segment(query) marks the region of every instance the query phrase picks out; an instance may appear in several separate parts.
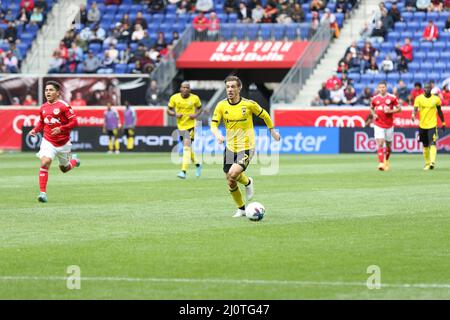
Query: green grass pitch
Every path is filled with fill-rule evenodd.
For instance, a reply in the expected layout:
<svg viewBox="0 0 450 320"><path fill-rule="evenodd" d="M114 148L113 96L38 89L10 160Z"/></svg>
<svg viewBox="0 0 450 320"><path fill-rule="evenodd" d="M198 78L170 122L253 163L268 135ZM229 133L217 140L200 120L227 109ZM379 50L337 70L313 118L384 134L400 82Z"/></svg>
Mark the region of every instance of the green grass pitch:
<svg viewBox="0 0 450 320"><path fill-rule="evenodd" d="M55 163L50 171L47 204L37 203L39 160L31 153L2 153L0 159L0 299L323 299L450 299L450 156L438 155L437 169L424 173L422 155L393 155L389 172L376 171L376 155L296 156L281 156L279 174L272 176L260 175L260 165L252 164L247 171L255 180L255 200L266 206L266 216L261 222L252 222L245 218L232 218L235 208L227 189L220 164L205 165L202 177L196 180L192 166L185 181L175 178L180 166L171 163L169 154L80 154L81 167L66 174L59 172ZM73 291L67 288L67 268L73 264L81 269L81 288ZM381 289L368 289L366 282L370 275L366 270L371 264L380 267Z"/></svg>

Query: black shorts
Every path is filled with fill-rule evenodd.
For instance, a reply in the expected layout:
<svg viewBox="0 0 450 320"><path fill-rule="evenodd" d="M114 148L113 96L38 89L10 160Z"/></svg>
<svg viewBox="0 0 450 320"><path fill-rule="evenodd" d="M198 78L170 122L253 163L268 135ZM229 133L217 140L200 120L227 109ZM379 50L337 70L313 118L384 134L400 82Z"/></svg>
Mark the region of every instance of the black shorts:
<svg viewBox="0 0 450 320"><path fill-rule="evenodd" d="M134 135L134 129L132 128L126 128L125 127L124 132L127 138L135 136Z"/></svg>
<svg viewBox="0 0 450 320"><path fill-rule="evenodd" d="M118 129L114 129L112 130L108 130L107 133L109 137L117 137L118 135Z"/></svg>
<svg viewBox="0 0 450 320"><path fill-rule="evenodd" d="M179 136L180 141L183 142L184 139L187 139L189 141L193 142L194 140L195 132L194 127L189 129L183 130L178 130Z"/></svg>
<svg viewBox="0 0 450 320"><path fill-rule="evenodd" d="M424 147L428 147L431 145L435 145L438 138L438 134L437 127L432 128L428 129L419 128L419 141L422 142Z"/></svg>
<svg viewBox="0 0 450 320"><path fill-rule="evenodd" d="M241 166L243 169L245 171L249 164L254 154L254 149L239 151L241 152L233 152L231 151L227 148L226 147L224 153L224 157L223 172L228 173L232 165L235 163Z"/></svg>

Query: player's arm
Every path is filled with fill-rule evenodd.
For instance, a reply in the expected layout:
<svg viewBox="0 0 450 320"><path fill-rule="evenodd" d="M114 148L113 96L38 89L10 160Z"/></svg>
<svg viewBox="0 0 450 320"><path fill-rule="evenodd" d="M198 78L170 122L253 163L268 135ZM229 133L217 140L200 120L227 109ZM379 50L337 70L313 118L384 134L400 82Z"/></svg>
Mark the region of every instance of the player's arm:
<svg viewBox="0 0 450 320"><path fill-rule="evenodd" d="M444 132L446 128L446 125L444 115L443 113L440 105L438 105L437 108L437 112L442 124L442 128Z"/></svg>
<svg viewBox="0 0 450 320"><path fill-rule="evenodd" d="M212 133L215 137L218 143L221 144L225 141L225 139L219 130L218 127L222 118L222 108L218 105L217 105L214 111L211 122L211 127L210 129Z"/></svg>
<svg viewBox="0 0 450 320"><path fill-rule="evenodd" d="M137 120L137 115L135 110L133 108L132 110L133 124L132 124L134 128L136 126Z"/></svg>
<svg viewBox="0 0 450 320"><path fill-rule="evenodd" d="M178 113L176 113L175 108L176 105L173 97L171 97L169 101L167 110L167 114L171 116L176 116L177 118L181 118L182 116L182 114Z"/></svg>
<svg viewBox="0 0 450 320"><path fill-rule="evenodd" d="M51 134L54 135L61 133L69 132L78 125L77 118L72 108L68 107L63 111L65 115L69 122L66 124L52 129Z"/></svg>
<svg viewBox="0 0 450 320"><path fill-rule="evenodd" d="M417 97L414 102L414 106L411 117L411 118L414 123L416 115L419 108L419 101L418 97Z"/></svg>
<svg viewBox="0 0 450 320"><path fill-rule="evenodd" d="M197 98L196 105L196 112L194 114L190 115L190 119L195 119L201 114L203 110L202 109L201 101L198 99Z"/></svg>
<svg viewBox="0 0 450 320"><path fill-rule="evenodd" d="M275 130L274 125L270 116L266 110L265 110L260 106L256 103L254 103L253 112L255 114L264 121L267 127L270 131L272 137L278 142L281 138L280 134L276 131Z"/></svg>
<svg viewBox="0 0 450 320"><path fill-rule="evenodd" d="M43 121L42 114L40 114L40 116L39 120L36 125L28 134L29 135L34 137L37 133L42 131L44 127L44 123Z"/></svg>
<svg viewBox="0 0 450 320"><path fill-rule="evenodd" d="M395 114L395 113L399 113L403 110L402 109L397 99L395 102L394 108L389 112Z"/></svg>
<svg viewBox="0 0 450 320"><path fill-rule="evenodd" d="M107 117L107 113L105 110L104 117L104 121L102 131L104 133L106 133L106 129Z"/></svg>

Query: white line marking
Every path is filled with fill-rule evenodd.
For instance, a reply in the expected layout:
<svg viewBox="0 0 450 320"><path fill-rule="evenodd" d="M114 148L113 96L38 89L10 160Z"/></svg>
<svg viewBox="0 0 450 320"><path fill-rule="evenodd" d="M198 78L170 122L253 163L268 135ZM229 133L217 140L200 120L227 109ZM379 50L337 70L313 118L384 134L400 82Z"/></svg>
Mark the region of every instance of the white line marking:
<svg viewBox="0 0 450 320"><path fill-rule="evenodd" d="M80 281L107 282L161 282L184 283L209 283L226 284L249 285L276 285L299 286L344 286L367 287L366 282L345 282L339 281L335 282L329 281L309 281L287 280L269 280L247 279L222 279L208 278L204 279L186 278L141 278L119 277L81 277ZM0 276L0 281L66 281L68 277L56 276ZM435 288L450 289L450 284L429 284L425 283L411 284L394 284L382 283L380 287L391 288L412 288L435 289Z"/></svg>

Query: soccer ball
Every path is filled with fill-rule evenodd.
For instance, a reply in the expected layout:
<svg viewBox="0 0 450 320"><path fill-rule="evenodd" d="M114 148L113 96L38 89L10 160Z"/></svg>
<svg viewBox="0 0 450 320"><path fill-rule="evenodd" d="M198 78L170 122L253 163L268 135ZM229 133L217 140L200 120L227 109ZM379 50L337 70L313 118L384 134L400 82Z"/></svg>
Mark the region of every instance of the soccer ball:
<svg viewBox="0 0 450 320"><path fill-rule="evenodd" d="M261 203L257 202L253 202L249 204L246 207L245 212L246 210L246 215L250 220L255 221L259 221L263 219L265 213L265 209L263 205Z"/></svg>

